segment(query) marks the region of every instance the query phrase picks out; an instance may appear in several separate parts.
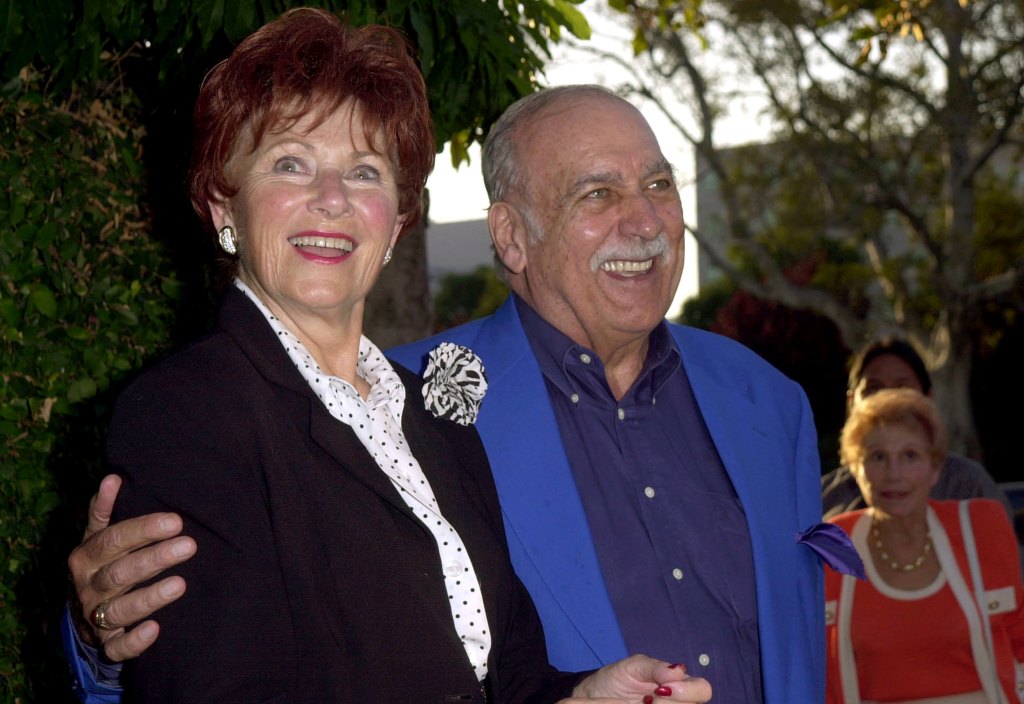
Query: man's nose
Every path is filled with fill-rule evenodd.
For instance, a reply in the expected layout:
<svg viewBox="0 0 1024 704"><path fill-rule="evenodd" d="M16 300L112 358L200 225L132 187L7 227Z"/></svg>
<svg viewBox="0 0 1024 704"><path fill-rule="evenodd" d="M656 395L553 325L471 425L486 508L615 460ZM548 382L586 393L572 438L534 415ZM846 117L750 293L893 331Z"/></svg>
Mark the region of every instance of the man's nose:
<svg viewBox="0 0 1024 704"><path fill-rule="evenodd" d="M641 193L627 198L625 205L626 210L623 219L623 226L624 234L641 237L649 239L658 236L665 228L665 223L655 204L645 195Z"/></svg>

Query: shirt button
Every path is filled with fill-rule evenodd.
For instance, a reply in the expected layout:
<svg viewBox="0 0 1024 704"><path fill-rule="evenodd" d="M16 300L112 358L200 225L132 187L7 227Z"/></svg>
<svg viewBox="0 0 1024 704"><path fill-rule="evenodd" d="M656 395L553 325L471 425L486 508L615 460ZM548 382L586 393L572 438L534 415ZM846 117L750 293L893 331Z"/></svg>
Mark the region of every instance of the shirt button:
<svg viewBox="0 0 1024 704"><path fill-rule="evenodd" d="M701 653L698 658L698 660L701 666L706 666L710 663L710 659L709 655L705 653Z"/></svg>
<svg viewBox="0 0 1024 704"><path fill-rule="evenodd" d="M464 570L463 566L457 562L453 562L448 564L445 568L445 574L450 577L456 577L462 574Z"/></svg>
<svg viewBox="0 0 1024 704"><path fill-rule="evenodd" d="M645 494L647 498L652 498L654 497L656 492L655 491L652 487L646 487L644 490L644 494Z"/></svg>
<svg viewBox="0 0 1024 704"><path fill-rule="evenodd" d="M571 402L574 404L578 404L579 402L579 395L575 393L573 393L570 398Z"/></svg>
<svg viewBox="0 0 1024 704"><path fill-rule="evenodd" d="M617 411L617 416L619 420L623 420L625 416L625 411L621 408L620 407Z"/></svg>
<svg viewBox="0 0 1024 704"><path fill-rule="evenodd" d="M584 364L590 364L592 360L591 359L590 355L584 353L579 356L580 361Z"/></svg>
<svg viewBox="0 0 1024 704"><path fill-rule="evenodd" d="M682 580L684 575L683 571L679 568L675 568L672 572L673 577L677 580Z"/></svg>

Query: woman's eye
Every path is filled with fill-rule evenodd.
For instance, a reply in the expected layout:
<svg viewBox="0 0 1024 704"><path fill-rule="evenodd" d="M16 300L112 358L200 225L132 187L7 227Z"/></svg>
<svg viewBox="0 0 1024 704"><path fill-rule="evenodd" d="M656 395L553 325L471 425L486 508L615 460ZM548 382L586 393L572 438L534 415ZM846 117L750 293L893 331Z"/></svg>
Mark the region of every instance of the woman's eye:
<svg viewBox="0 0 1024 704"><path fill-rule="evenodd" d="M361 165L355 169L354 173L356 178L360 180L379 180L381 176L380 172L377 168L367 165Z"/></svg>
<svg viewBox="0 0 1024 704"><path fill-rule="evenodd" d="M293 157L283 157L275 162L275 170L278 171L288 173L304 173L304 167L301 161Z"/></svg>

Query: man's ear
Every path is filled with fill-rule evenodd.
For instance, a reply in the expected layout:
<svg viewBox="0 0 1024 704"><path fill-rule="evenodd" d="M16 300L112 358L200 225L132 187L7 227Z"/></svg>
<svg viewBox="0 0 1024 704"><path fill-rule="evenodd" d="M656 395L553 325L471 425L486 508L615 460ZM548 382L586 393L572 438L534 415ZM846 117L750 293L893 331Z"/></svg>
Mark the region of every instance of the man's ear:
<svg viewBox="0 0 1024 704"><path fill-rule="evenodd" d="M507 269L514 274L520 274L525 269L527 262L527 252L528 234L518 209L509 203L499 201L491 205L488 211L488 226L496 253Z"/></svg>

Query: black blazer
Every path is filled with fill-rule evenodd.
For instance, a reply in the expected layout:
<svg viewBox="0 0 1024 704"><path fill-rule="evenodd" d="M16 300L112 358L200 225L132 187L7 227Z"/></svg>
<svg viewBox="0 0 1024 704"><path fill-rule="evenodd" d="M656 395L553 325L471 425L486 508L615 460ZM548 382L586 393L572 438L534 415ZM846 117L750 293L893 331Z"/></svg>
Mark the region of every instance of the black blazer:
<svg viewBox="0 0 1024 704"><path fill-rule="evenodd" d="M107 460L125 479L114 510L114 520L156 511L177 511L199 547L196 556L174 571L188 581L185 596L156 615L162 629L155 645L124 669L125 702L408 702L412 704L483 701L481 690L453 626L436 544L349 428L331 417L296 369L260 312L233 286L224 297L217 329L141 374L119 398L108 437ZM442 511L463 537L481 582L492 638L487 695L491 702L554 701L567 695L580 677L555 672L547 665L542 630L530 599L511 568L493 479L476 430L432 417L423 407L419 378L398 367L408 392L402 428L432 487Z"/></svg>

